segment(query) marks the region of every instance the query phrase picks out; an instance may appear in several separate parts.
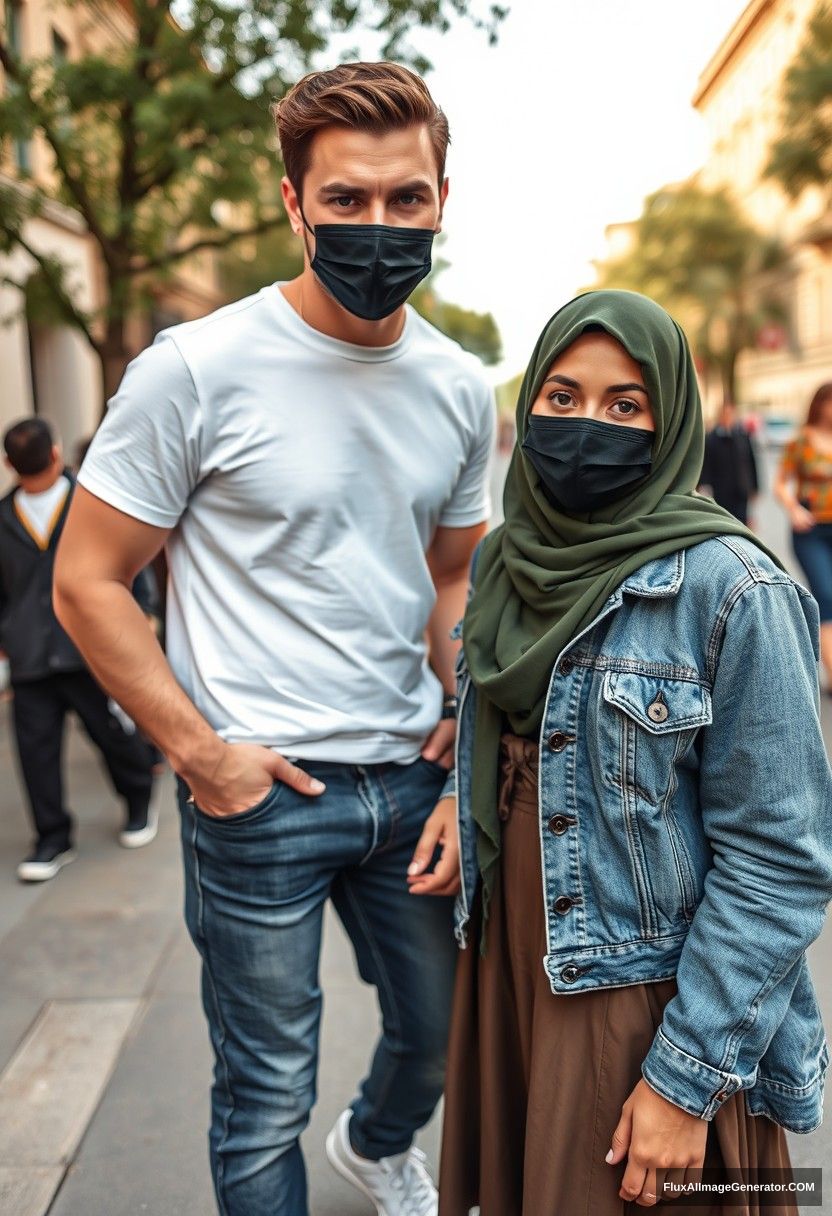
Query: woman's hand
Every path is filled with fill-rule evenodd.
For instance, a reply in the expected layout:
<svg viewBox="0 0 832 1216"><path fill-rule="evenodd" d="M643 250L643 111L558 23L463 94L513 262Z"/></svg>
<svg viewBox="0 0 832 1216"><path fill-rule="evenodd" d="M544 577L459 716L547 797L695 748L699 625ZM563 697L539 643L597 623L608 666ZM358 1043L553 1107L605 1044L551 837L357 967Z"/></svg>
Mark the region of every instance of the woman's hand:
<svg viewBox="0 0 832 1216"><path fill-rule="evenodd" d="M812 529L815 525L815 519L811 512L799 503L795 503L789 510L789 515L793 529L797 532L806 532Z"/></svg>
<svg viewBox="0 0 832 1216"><path fill-rule="evenodd" d="M627 1165L619 1192L620 1198L644 1206L654 1206L658 1200L670 1198L659 1193L666 1174L673 1174L673 1181L682 1182L686 1170L700 1169L704 1161L708 1122L690 1114L658 1094L642 1077L622 1106L622 1114L612 1136L612 1147L605 1160L613 1165L628 1157Z"/></svg>
<svg viewBox="0 0 832 1216"><path fill-rule="evenodd" d="M456 812L456 798L446 797L440 801L427 821L408 868L407 881L411 895L454 895L460 888L459 869L459 851ZM430 862L438 845L441 849L441 856L433 872L425 875L425 871Z"/></svg>

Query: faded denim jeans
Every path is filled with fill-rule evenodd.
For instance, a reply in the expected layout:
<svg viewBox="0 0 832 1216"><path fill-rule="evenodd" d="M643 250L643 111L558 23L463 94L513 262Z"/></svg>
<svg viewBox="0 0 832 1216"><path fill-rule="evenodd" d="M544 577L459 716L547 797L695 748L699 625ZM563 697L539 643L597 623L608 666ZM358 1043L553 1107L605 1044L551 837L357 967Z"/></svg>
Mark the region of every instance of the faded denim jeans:
<svg viewBox="0 0 832 1216"><path fill-rule="evenodd" d="M324 903L330 895L353 945L361 977L377 989L383 1031L353 1107L350 1137L357 1152L374 1159L405 1151L432 1113L443 1089L447 1031L456 961L451 897L418 897L409 895L405 873L420 833L443 788L446 770L421 758L409 765L391 763L363 766L297 760L301 767L327 784L325 793L314 799L277 782L262 802L228 819L214 819L187 802L188 786L177 780L186 884L185 914L189 930L202 959L202 996L215 1055L209 1151L220 1216L306 1216L306 1175L299 1140L315 1100L321 1006L319 963Z"/></svg>

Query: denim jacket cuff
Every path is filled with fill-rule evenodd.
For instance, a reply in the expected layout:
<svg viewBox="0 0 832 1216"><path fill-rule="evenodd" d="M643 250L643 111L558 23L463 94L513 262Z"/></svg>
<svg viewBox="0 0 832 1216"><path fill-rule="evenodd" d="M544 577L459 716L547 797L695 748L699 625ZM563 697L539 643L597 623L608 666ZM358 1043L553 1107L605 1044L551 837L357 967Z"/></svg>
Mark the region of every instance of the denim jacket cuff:
<svg viewBox="0 0 832 1216"><path fill-rule="evenodd" d="M440 801L445 798L451 797L456 798L457 793L456 768L451 768L448 772L446 779L438 800Z"/></svg>
<svg viewBox="0 0 832 1216"><path fill-rule="evenodd" d="M711 1120L723 1103L734 1093L743 1087L742 1079L738 1075L720 1070L696 1058L674 1045L659 1027L641 1069L643 1077L654 1090L671 1102L699 1118Z"/></svg>

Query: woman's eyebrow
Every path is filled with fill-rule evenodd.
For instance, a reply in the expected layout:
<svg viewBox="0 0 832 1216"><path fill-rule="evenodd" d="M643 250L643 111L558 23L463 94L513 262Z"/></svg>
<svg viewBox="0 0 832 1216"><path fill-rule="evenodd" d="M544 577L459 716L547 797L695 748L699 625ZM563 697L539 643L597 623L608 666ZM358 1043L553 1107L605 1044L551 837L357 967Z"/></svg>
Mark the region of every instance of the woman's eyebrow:
<svg viewBox="0 0 832 1216"><path fill-rule="evenodd" d="M637 391L647 395L647 389L642 385L634 382L632 383L627 383L608 386L607 392L613 392L615 393L629 391Z"/></svg>
<svg viewBox="0 0 832 1216"><path fill-rule="evenodd" d="M562 384L567 387L579 389L580 385L579 382L566 376L558 375L549 376L544 383L554 382Z"/></svg>

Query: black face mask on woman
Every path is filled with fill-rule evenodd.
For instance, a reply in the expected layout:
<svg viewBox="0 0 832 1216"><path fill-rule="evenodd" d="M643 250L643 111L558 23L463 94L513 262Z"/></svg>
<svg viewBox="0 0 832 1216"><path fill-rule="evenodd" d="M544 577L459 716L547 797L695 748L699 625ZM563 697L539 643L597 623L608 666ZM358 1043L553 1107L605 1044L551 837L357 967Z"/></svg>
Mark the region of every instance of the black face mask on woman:
<svg viewBox="0 0 832 1216"><path fill-rule="evenodd" d="M544 493L555 507L568 513L588 513L613 501L651 471L653 432L584 418L561 418L534 414L529 417L527 435L521 446L540 478Z"/></svg>
<svg viewBox="0 0 832 1216"><path fill-rule="evenodd" d="M435 233L433 229L352 223L316 224L313 230L302 214L304 224L315 237L315 254L311 261L311 268L325 288L347 311L363 319L380 320L395 312L431 270L432 243Z"/></svg>

